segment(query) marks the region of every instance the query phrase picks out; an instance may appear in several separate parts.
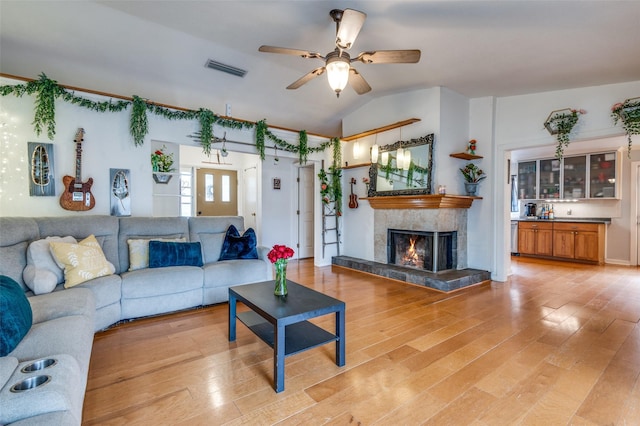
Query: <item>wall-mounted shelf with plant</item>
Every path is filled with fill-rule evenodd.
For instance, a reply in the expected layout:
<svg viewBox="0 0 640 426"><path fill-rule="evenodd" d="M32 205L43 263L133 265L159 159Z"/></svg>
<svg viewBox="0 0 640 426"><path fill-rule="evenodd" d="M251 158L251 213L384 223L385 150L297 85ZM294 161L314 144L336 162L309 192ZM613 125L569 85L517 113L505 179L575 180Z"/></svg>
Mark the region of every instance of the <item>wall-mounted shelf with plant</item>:
<svg viewBox="0 0 640 426"><path fill-rule="evenodd" d="M625 132L626 132L628 140L628 157L630 157L632 142L631 135L640 135L640 97L633 98L627 99L623 102L614 104L611 109L612 111L611 115L614 120L614 124L616 124L620 121Z"/></svg>
<svg viewBox="0 0 640 426"><path fill-rule="evenodd" d="M551 112L545 121L544 125L551 135L556 135L557 142L556 151L556 158L561 159L564 154L564 150L568 145L570 141L569 136L572 130L579 120L579 116L586 113L585 109L578 109L564 108L566 109L556 110Z"/></svg>

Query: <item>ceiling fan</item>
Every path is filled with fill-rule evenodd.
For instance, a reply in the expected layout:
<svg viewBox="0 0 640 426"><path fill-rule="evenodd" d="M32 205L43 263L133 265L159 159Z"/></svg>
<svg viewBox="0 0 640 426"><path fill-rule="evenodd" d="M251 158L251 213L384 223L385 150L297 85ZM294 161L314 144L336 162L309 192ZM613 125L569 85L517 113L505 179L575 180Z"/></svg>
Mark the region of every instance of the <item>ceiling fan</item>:
<svg viewBox="0 0 640 426"><path fill-rule="evenodd" d="M347 52L352 46L364 23L366 16L363 12L351 9L340 10L334 8L329 14L336 24L336 31L335 50L323 56L318 53L302 50L264 45L259 48L260 52L274 53L294 55L307 59L319 59L325 61L325 65L311 71L287 87L287 89L297 89L314 78L321 75L326 71L331 88L335 91L338 97L348 82L359 95L369 92L371 88L362 76L351 64L358 61L367 64L396 63L418 63L421 54L420 50L380 50L362 52L353 59Z"/></svg>

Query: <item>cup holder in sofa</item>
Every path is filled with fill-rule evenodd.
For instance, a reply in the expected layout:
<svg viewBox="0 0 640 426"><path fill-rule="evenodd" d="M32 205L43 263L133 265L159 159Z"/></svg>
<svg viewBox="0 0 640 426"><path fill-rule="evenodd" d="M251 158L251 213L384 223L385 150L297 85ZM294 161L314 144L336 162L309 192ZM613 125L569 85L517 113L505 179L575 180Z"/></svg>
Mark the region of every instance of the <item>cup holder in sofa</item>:
<svg viewBox="0 0 640 426"><path fill-rule="evenodd" d="M37 376L29 377L13 385L10 389L10 391L16 393L26 391L37 388L46 384L51 381L51 376L47 375L39 375Z"/></svg>
<svg viewBox="0 0 640 426"><path fill-rule="evenodd" d="M36 371L42 370L49 367L54 366L57 362L57 360L52 358L46 358L44 359L37 360L28 364L20 370L24 373L30 373Z"/></svg>

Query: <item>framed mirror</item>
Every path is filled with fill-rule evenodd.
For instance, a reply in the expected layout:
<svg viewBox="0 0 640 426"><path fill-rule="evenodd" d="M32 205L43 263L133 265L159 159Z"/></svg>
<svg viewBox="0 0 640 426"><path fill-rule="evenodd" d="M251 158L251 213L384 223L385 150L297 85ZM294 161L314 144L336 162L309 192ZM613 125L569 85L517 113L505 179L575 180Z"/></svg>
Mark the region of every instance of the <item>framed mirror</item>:
<svg viewBox="0 0 640 426"><path fill-rule="evenodd" d="M368 197L403 195L424 195L432 193L432 177L433 155L434 135L430 134L425 136L407 141L400 141L380 147L377 163L372 163L369 171L370 183ZM410 160L407 165L403 160L404 155L397 155L407 151L410 152Z"/></svg>

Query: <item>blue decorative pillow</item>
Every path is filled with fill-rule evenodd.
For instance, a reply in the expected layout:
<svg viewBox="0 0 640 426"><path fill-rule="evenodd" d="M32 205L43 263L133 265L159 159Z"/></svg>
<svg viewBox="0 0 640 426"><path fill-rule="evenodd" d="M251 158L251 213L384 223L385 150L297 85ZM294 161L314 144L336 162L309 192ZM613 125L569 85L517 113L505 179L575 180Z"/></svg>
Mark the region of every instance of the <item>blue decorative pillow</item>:
<svg viewBox="0 0 640 426"><path fill-rule="evenodd" d="M149 267L153 268L173 266L203 266L201 244L198 242L186 243L188 242L173 242L157 241L151 240L149 243Z"/></svg>
<svg viewBox="0 0 640 426"><path fill-rule="evenodd" d="M0 357L5 356L12 352L28 332L31 327L33 319L31 306L23 290L19 284L9 277L2 275L0 278Z"/></svg>
<svg viewBox="0 0 640 426"><path fill-rule="evenodd" d="M226 233L219 260L246 259L258 259L257 246L257 240L255 232L252 228L248 228L241 237L234 225L230 225Z"/></svg>

